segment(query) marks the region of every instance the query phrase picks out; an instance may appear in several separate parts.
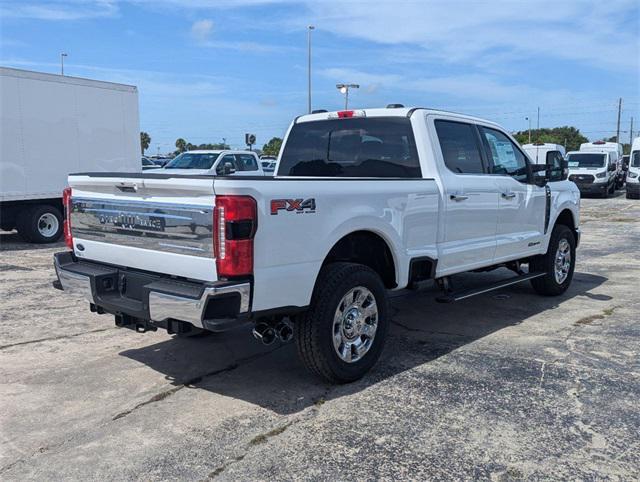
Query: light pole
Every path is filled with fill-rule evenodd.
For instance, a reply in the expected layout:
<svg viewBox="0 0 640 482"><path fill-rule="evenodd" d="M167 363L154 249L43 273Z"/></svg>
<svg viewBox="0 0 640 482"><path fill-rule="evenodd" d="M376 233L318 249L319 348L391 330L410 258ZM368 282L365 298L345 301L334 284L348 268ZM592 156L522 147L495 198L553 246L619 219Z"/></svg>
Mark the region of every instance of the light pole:
<svg viewBox="0 0 640 482"><path fill-rule="evenodd" d="M359 88L359 84L336 84L336 88L343 94L345 94L345 110L349 109L348 108L349 89L354 88L356 89Z"/></svg>
<svg viewBox="0 0 640 482"><path fill-rule="evenodd" d="M530 145L531 141L531 120L529 117L525 117L525 121L526 119L528 122L528 142Z"/></svg>
<svg viewBox="0 0 640 482"><path fill-rule="evenodd" d="M308 95L308 113L311 113L312 109L311 85L311 32L316 28L312 25L308 25L307 29L308 37Z"/></svg>
<svg viewBox="0 0 640 482"><path fill-rule="evenodd" d="M62 53L60 54L61 60L61 75L65 76L64 75L64 58L68 56L67 53Z"/></svg>

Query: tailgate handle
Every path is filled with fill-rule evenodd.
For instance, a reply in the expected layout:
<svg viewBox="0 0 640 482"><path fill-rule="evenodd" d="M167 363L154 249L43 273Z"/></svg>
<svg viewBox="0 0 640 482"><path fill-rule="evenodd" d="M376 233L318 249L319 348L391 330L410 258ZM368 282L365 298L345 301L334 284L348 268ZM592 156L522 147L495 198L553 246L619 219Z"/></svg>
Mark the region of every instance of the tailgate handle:
<svg viewBox="0 0 640 482"><path fill-rule="evenodd" d="M119 182L116 186L120 191L125 192L137 192L138 188L138 187L137 183Z"/></svg>

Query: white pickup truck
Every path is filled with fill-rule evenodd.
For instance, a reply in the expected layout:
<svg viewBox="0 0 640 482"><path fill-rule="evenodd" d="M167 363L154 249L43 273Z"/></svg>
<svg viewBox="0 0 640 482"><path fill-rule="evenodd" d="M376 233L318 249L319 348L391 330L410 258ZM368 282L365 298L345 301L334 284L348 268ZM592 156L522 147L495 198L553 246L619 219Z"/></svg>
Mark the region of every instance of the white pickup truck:
<svg viewBox="0 0 640 482"><path fill-rule="evenodd" d="M390 324L387 291L414 288L433 280L444 290L440 301L451 302L528 279L541 295L560 295L572 281L579 235L579 191L562 169L534 165L502 127L479 118L422 108L385 108L302 115L293 121L287 133L274 177L195 176L164 174L79 173L70 175L65 197L67 251L55 254L56 287L86 297L93 312L115 314L116 324L142 332L162 328L179 335L229 329L246 322L255 323L254 335L266 342L294 337L302 360L311 371L332 382L350 382L364 375L378 359ZM474 291L453 291L450 276L460 272L510 267L516 276Z"/></svg>

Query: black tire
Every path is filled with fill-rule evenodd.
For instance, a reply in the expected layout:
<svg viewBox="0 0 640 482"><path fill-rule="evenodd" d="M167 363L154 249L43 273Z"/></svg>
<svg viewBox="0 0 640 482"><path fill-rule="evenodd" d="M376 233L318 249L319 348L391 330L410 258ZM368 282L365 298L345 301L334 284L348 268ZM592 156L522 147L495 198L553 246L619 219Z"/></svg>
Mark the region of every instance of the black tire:
<svg viewBox="0 0 640 482"><path fill-rule="evenodd" d="M556 296L565 292L571 283L574 272L576 259L575 250L576 243L573 231L567 226L560 224L556 224L551 234L548 250L546 254L533 257L530 262L530 272L545 272L544 276L530 280L534 289L538 294L546 296ZM569 270L565 279L560 284L556 278L555 271L556 253L562 240L566 240L569 245L571 258Z"/></svg>
<svg viewBox="0 0 640 482"><path fill-rule="evenodd" d="M16 222L16 226L19 233L26 241L33 243L52 243L57 241L61 236L63 232L63 217L59 209L54 206L48 205L35 205L27 208L20 212ZM46 215L55 217L55 221L51 218L51 222L42 221L43 217L48 217ZM47 234L48 230L52 234Z"/></svg>
<svg viewBox="0 0 640 482"><path fill-rule="evenodd" d="M296 319L295 335L298 354L305 366L312 372L331 383L348 383L359 379L369 371L379 358L383 348L388 327L388 312L386 290L379 275L366 265L338 262L329 264L321 270L317 280L309 310ZM343 298L350 290L361 286L369 290L375 299L378 311L377 328L369 349L359 360L352 362L344 361L339 357L333 344L333 322L336 311Z"/></svg>

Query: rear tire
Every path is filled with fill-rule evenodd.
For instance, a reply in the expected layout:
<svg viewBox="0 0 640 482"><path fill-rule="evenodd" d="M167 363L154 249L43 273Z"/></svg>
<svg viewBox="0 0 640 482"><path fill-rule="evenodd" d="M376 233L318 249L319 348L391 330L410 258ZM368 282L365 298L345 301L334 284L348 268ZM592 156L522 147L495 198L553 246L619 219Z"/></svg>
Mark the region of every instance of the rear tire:
<svg viewBox="0 0 640 482"><path fill-rule="evenodd" d="M19 233L26 241L33 243L51 243L55 242L61 237L63 230L63 217L59 209L54 206L48 205L35 205L22 210L19 214L16 222L16 226Z"/></svg>
<svg viewBox="0 0 640 482"><path fill-rule="evenodd" d="M377 361L382 351L388 327L387 312L388 314L386 291L380 276L367 266L351 263L338 262L329 264L322 269L317 280L309 310L296 320L295 335L298 354L305 366L312 372L331 383L345 383L354 381L365 375Z"/></svg>
<svg viewBox="0 0 640 482"><path fill-rule="evenodd" d="M530 262L530 272L545 272L544 276L537 278L531 280L531 284L537 293L544 296L556 296L565 292L571 283L574 273L576 256L575 255L575 236L572 230L567 226L560 224L556 224L553 229L551 235L548 249L546 254L533 257Z"/></svg>

